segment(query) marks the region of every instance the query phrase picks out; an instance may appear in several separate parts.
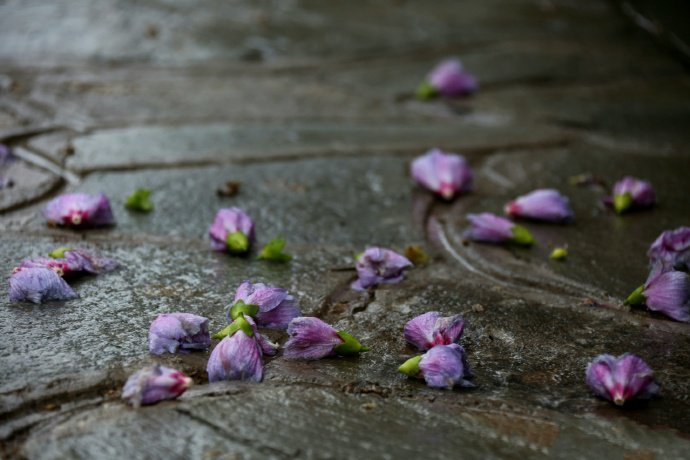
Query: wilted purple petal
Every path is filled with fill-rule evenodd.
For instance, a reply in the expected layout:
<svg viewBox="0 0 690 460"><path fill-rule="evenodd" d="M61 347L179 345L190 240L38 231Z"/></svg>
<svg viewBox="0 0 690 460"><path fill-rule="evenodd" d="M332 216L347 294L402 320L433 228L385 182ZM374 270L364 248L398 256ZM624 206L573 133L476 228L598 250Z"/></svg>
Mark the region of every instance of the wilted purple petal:
<svg viewBox="0 0 690 460"><path fill-rule="evenodd" d="M432 311L418 316L407 323L404 328L404 334L407 341L421 350L427 350L437 345L449 345L457 342L462 334L464 327L464 321L461 315L455 315L443 318L439 312Z"/></svg>
<svg viewBox="0 0 690 460"><path fill-rule="evenodd" d="M256 305L260 308L255 318L259 326L276 329L285 329L293 318L299 316L301 312L294 297L289 294L287 290L259 283L254 284L249 281L244 281L238 288L235 295L234 302L241 300L246 304Z"/></svg>
<svg viewBox="0 0 690 460"><path fill-rule="evenodd" d="M428 386L436 388L443 388L452 389L455 385L466 386L475 386L464 378L468 377L469 371L465 370L466 362L465 353L463 348L455 343L450 345L441 345L435 346L426 352L419 363L419 367L421 375L425 380Z"/></svg>
<svg viewBox="0 0 690 460"><path fill-rule="evenodd" d="M616 357L605 354L595 357L593 361L588 364L586 372L586 383L596 395L613 402L617 405L622 405L631 398L647 399L658 392L659 386L656 382L651 368L640 358L629 353Z"/></svg>
<svg viewBox="0 0 690 460"><path fill-rule="evenodd" d="M211 239L211 245L214 250L223 251L227 250L227 241L228 235L240 231L248 238L250 245L254 240L254 224L251 218L242 210L236 207L220 209L217 213L213 222L209 229L209 235Z"/></svg>
<svg viewBox="0 0 690 460"><path fill-rule="evenodd" d="M207 371L210 382L226 380L247 380L257 382L261 382L263 374L262 349L253 336L249 337L242 331L238 331L231 336L225 337L213 350L209 358L207 365Z"/></svg>
<svg viewBox="0 0 690 460"><path fill-rule="evenodd" d="M344 343L343 339L340 337L335 329L326 323L315 317L299 317L293 319L290 323L288 329L289 338L284 347L284 357L291 359L306 359L310 360L319 359L327 356L334 355L334 348Z"/></svg>
<svg viewBox="0 0 690 460"><path fill-rule="evenodd" d="M469 192L473 186L473 172L463 156L451 153L445 153L439 149L432 149L424 155L417 158L411 163L411 174L414 180L422 186L448 200L459 194Z"/></svg>
<svg viewBox="0 0 690 460"><path fill-rule="evenodd" d="M209 347L211 343L208 327L208 319L204 317L187 313L170 313L158 315L151 325L149 333L149 348L150 352L155 354L182 352L194 349L205 349Z"/></svg>
<svg viewBox="0 0 690 460"><path fill-rule="evenodd" d="M57 272L61 276L62 276L69 271L69 267L67 263L64 259L56 259L45 257L38 257L36 258L22 261L18 267L14 270L19 272L19 269L28 268L47 268Z"/></svg>
<svg viewBox="0 0 690 460"><path fill-rule="evenodd" d="M433 69L427 78L430 85L437 90L440 95L447 97L457 97L467 95L476 91L478 87L476 79L470 74L464 71L461 62L457 59L452 58L441 62Z"/></svg>
<svg viewBox="0 0 690 460"><path fill-rule="evenodd" d="M647 181L641 180L630 176L626 176L615 184L613 190L613 197L609 200L616 208L617 212L622 212L629 208L643 208L652 206L656 200L655 192L651 184ZM629 201L624 203L616 201L621 197L625 197L629 197Z"/></svg>
<svg viewBox="0 0 690 460"><path fill-rule="evenodd" d="M176 398L186 391L192 384L192 379L188 377L180 371L170 368L158 365L154 365L140 370L131 375L125 384L122 394L122 398L126 400L135 407L152 404L165 400Z"/></svg>
<svg viewBox="0 0 690 460"><path fill-rule="evenodd" d="M569 203L569 199L554 189L538 189L526 195L521 196L505 205L505 213L514 217L519 217L552 222L564 222L573 219L573 212Z"/></svg>
<svg viewBox="0 0 690 460"><path fill-rule="evenodd" d="M78 297L76 293L61 277L56 271L48 268L38 267L33 268L19 268L11 277L9 281L9 296L11 301L17 301L26 300L36 303L40 303L45 300L68 300Z"/></svg>
<svg viewBox="0 0 690 460"><path fill-rule="evenodd" d="M690 274L678 271L664 271L658 268L653 268L651 273L647 281L644 286L643 294L645 298L645 303L649 309L662 313L676 320L686 322L690 322Z"/></svg>
<svg viewBox="0 0 690 460"><path fill-rule="evenodd" d="M43 209L43 215L47 219L49 224L76 227L85 227L111 225L115 223L109 201L105 194L90 195L82 193L71 193L61 195L49 202Z"/></svg>
<svg viewBox="0 0 690 460"><path fill-rule="evenodd" d="M111 271L119 266L118 262L108 258L102 257L83 249L72 249L64 252L64 259L67 263L68 269L66 273L73 272L85 272L93 274L99 274Z"/></svg>
<svg viewBox="0 0 690 460"><path fill-rule="evenodd" d="M413 265L407 258L391 250L375 247L371 247L364 252L357 262L356 266L358 278L351 286L356 290L364 290L382 284L395 284L401 282L404 278L403 270Z"/></svg>
<svg viewBox="0 0 690 460"><path fill-rule="evenodd" d="M681 227L675 230L668 230L663 232L654 242L647 253L650 259L651 265L662 264L669 269L684 271L690 271L690 227Z"/></svg>
<svg viewBox="0 0 690 460"><path fill-rule="evenodd" d="M480 214L470 214L466 216L471 225L464 233L464 237L474 241L494 243L501 243L513 240L513 228L515 224L509 220L491 213L482 213Z"/></svg>

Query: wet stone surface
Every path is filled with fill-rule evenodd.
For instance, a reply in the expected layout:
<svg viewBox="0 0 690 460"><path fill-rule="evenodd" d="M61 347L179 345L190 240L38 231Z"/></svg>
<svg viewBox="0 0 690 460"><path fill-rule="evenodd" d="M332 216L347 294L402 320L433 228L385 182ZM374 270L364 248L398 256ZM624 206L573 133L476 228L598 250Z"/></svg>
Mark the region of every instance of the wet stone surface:
<svg viewBox="0 0 690 460"><path fill-rule="evenodd" d="M121 262L115 272L71 280L79 299L37 305L0 300L0 457L33 459L86 458L544 458L681 459L690 451L690 327L641 308L623 307L623 299L647 277L646 249L661 231L689 224L688 175L690 85L684 67L638 31L608 3L571 1L449 2L383 1L333 4L321 2L116 2L88 4L72 0L40 5L11 0L0 5L0 141L15 147L19 157L0 173L13 177L14 187L0 190L0 257L6 280L23 259L40 256L59 246L86 247ZM266 359L263 383L208 383L206 364L210 351L152 357L147 350L149 322L159 313L182 311L208 316L212 332L226 326L225 308L244 279L285 287L296 297L304 315L315 315L361 339L372 350L357 357L294 362L279 355ZM401 335L405 322L429 310L466 317L463 340L474 375L475 389L435 390L396 371L414 352ZM570 226L524 222L539 242L530 250L465 243L462 236L468 212L501 212L506 201L539 187L555 187L570 197L577 218ZM663 388L650 402L618 408L592 396L584 381L584 368L596 354L634 352L650 364ZM475 191L449 204L414 186L407 173L411 159L435 145L464 153L475 171ZM402 251L407 244L421 244L431 255L429 263L409 270L405 282L363 293L351 290L355 254L374 244ZM40 213L47 200L65 192L107 193L118 224L110 228L79 231L48 227ZM128 375L151 362L182 369L196 384L177 400L135 410L121 402L120 391ZM419 102L413 96L415 87L437 60L456 55L480 81L480 92L463 100ZM206 232L218 208L243 207L257 222L257 247L248 258L235 258L211 250ZM648 179L656 187L659 203L655 209L617 216L600 203L614 182L626 173ZM295 257L288 265L255 261L258 248L280 234ZM124 210L124 199L137 187L151 188L155 209L148 215ZM575 187L569 177L591 172L607 186ZM547 259L553 245L568 245L570 254L563 263ZM219 196L215 189L230 180L241 183L236 196ZM265 331L278 344L287 340L285 331Z"/></svg>

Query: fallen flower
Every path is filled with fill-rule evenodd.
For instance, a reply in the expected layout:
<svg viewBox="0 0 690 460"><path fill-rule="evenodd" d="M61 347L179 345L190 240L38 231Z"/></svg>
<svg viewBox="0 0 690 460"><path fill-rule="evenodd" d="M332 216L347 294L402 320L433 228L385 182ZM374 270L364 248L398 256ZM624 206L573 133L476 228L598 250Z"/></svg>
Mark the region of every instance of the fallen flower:
<svg viewBox="0 0 690 460"><path fill-rule="evenodd" d="M596 395L610 401L619 406L623 405L627 401L633 398L642 399L648 399L658 392L659 386L655 380L652 369L640 358L630 353L626 353L616 358L611 355L603 354L596 357L588 365L586 371L586 383Z"/></svg>
<svg viewBox="0 0 690 460"><path fill-rule="evenodd" d="M410 171L413 179L420 185L447 200L451 199L460 194L470 192L473 186L473 171L463 156L452 153L446 153L436 148L429 151L424 155L417 158L412 162Z"/></svg>
<svg viewBox="0 0 690 460"><path fill-rule="evenodd" d="M400 282L404 279L404 275L403 270L413 265L407 258L391 250L377 247L370 247L358 258L356 266L358 279L351 284L351 287L356 290L363 291L381 284L396 284Z"/></svg>
<svg viewBox="0 0 690 460"><path fill-rule="evenodd" d="M276 329L285 329L293 318L299 316L301 312L295 299L287 290L259 283L254 284L249 281L245 281L237 288L233 305L228 313L230 319L235 319L239 313L253 317L259 326ZM254 311L248 311L243 308L248 305L259 307Z"/></svg>
<svg viewBox="0 0 690 460"><path fill-rule="evenodd" d="M24 300L39 304L45 300L69 300L78 297L77 293L65 282L57 271L46 267L34 267L32 268L17 268L9 280L9 297L11 301L20 301Z"/></svg>
<svg viewBox="0 0 690 460"><path fill-rule="evenodd" d="M275 262L288 262L292 259L292 255L282 252L286 244L285 240L281 238L273 238L261 251L257 259L270 261Z"/></svg>
<svg viewBox="0 0 690 460"><path fill-rule="evenodd" d="M254 239L254 225L252 220L245 212L238 208L233 207L231 208L225 208L218 211L212 224L209 229L209 235L211 239L211 245L215 250L220 251L226 250L232 254L243 254L248 252Z"/></svg>
<svg viewBox="0 0 690 460"><path fill-rule="evenodd" d="M18 268L43 267L53 269L61 269L58 273L62 276L68 276L82 273L99 274L111 271L120 266L117 262L108 258L98 256L84 249L59 248L49 253L50 258L40 257L33 259L23 261Z"/></svg>
<svg viewBox="0 0 690 460"><path fill-rule="evenodd" d="M569 199L554 189L539 189L533 191L526 195L521 196L505 205L505 213L512 217L519 217L542 221L555 222L566 222L572 219L574 215L569 203Z"/></svg>
<svg viewBox="0 0 690 460"><path fill-rule="evenodd" d="M354 355L370 350L366 347L362 346L360 342L345 331L338 331L318 318L312 317L298 317L291 321L288 328L289 339L284 346L284 356L289 359L302 359L313 360L335 355L346 356Z"/></svg>
<svg viewBox="0 0 690 460"><path fill-rule="evenodd" d="M181 372L177 370L159 365L154 365L140 370L131 375L126 382L122 392L122 398L135 407L153 404L163 400L174 399L184 393L193 383L192 379Z"/></svg>
<svg viewBox="0 0 690 460"><path fill-rule="evenodd" d="M83 227L102 226L115 224L115 220L110 205L109 201L105 194L90 195L82 193L71 193L61 195L48 202L43 210L43 214L50 225L55 225L75 227Z"/></svg>
<svg viewBox="0 0 690 460"><path fill-rule="evenodd" d="M437 345L449 345L457 342L463 333L464 325L464 321L461 315L456 315L444 317L439 312L431 311L418 316L407 322L404 328L404 334L406 341L423 351L428 350Z"/></svg>
<svg viewBox="0 0 690 460"><path fill-rule="evenodd" d="M466 217L470 222L471 226L464 233L464 237L474 241L490 243L503 243L510 242L527 246L534 244L535 240L531 234L525 227L516 224L507 219L495 215L491 213L483 213L479 214L470 214Z"/></svg>
<svg viewBox="0 0 690 460"><path fill-rule="evenodd" d="M451 344L449 345L438 345L433 347L423 355L417 356L408 360L399 367L399 371L411 377L423 378L429 387L451 389L457 385L463 387L475 387L468 379L472 377L467 361L466 354L464 348L457 344Z"/></svg>
<svg viewBox="0 0 690 460"><path fill-rule="evenodd" d="M649 256L651 265L662 264L667 270L690 271L690 227L681 227L675 230L668 230L663 232L652 244L647 254Z"/></svg>
<svg viewBox="0 0 690 460"><path fill-rule="evenodd" d="M148 213L153 210L154 206L150 199L151 190L143 188L138 188L127 198L124 204L125 208L135 211Z"/></svg>
<svg viewBox="0 0 690 460"><path fill-rule="evenodd" d="M149 332L149 351L154 354L185 352L196 349L205 349L209 347L211 343L208 327L208 319L204 317L187 313L171 313L158 315L151 325Z"/></svg>
<svg viewBox="0 0 690 460"><path fill-rule="evenodd" d="M212 351L207 364L207 371L210 382L226 380L246 380L260 382L263 377L262 347L255 336L253 323L251 319L241 316L233 322L236 326Z"/></svg>
<svg viewBox="0 0 690 460"><path fill-rule="evenodd" d="M690 275L684 272L676 271L664 271L663 265L659 264L652 268L650 275L644 285L639 287L626 299L625 304L630 305L639 305L644 304L651 310L660 312L678 321L690 322Z"/></svg>
<svg viewBox="0 0 690 460"><path fill-rule="evenodd" d="M263 335L259 333L256 324L252 318L243 314L241 314L236 317L232 323L210 337L216 340L221 340L232 335L236 332L241 329L248 335L254 337L264 355L269 355L271 356L277 353L278 345L270 341Z"/></svg>
<svg viewBox="0 0 690 460"><path fill-rule="evenodd" d="M422 100L426 100L439 95L450 98L465 96L470 94L476 91L478 87L477 81L472 75L463 70L462 63L457 58L452 58L443 61L436 66L430 73L422 84L418 88L416 92L417 97Z"/></svg>
<svg viewBox="0 0 690 460"><path fill-rule="evenodd" d="M605 201L613 206L616 212L620 214L630 209L646 208L652 206L656 200L655 192L650 183L646 181L627 176L614 185L613 194L613 198L607 198Z"/></svg>
<svg viewBox="0 0 690 460"><path fill-rule="evenodd" d="M563 260L567 257L568 253L567 248L561 247L557 247L552 250L550 257L551 259L556 260L562 261Z"/></svg>

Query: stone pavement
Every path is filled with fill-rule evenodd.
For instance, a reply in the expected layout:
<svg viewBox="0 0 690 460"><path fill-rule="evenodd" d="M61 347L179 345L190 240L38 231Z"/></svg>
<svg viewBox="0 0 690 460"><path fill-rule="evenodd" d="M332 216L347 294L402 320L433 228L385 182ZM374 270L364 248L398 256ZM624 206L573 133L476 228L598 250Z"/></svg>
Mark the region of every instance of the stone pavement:
<svg viewBox="0 0 690 460"><path fill-rule="evenodd" d="M690 171L690 81L683 66L605 2L571 0L391 1L324 2L312 1L37 1L0 1L0 141L12 146L18 159L8 168L15 187L0 191L0 258L6 274L23 259L44 254L57 246L76 245L96 249L123 264L117 272L75 282L79 300L38 305L0 301L0 441L4 457L37 459L88 458L565 458L660 459L687 458L690 447L690 327L643 310L623 308L622 301L647 275L646 248L662 230L689 224L688 175ZM224 326L223 308L245 278L285 287L298 298L304 314L319 316L361 338L372 350L358 358L297 362L277 357L267 361L263 384L208 384L205 369L208 352L152 358L147 351L147 327L158 312L187 311L209 317L213 331ZM477 377L475 390L437 391L396 373L397 366L413 354L401 335L406 320L432 309L466 316L464 344ZM572 226L527 224L541 244L529 250L461 244L467 211L499 211L506 200L540 186L555 186L571 197L578 221ZM583 383L585 365L595 354L638 353L653 367L663 388L658 399L621 410L593 397ZM284 266L212 253L205 234L217 208L240 205L256 220L259 244L283 234L296 259ZM475 193L443 205L413 186L406 171L410 160L433 145L466 154L478 175ZM399 249L421 243L433 256L430 264L410 270L406 282L363 294L351 291L353 254L372 244ZM111 198L118 223L115 228L82 232L48 228L39 213L47 199L65 191L104 192ZM119 392L128 374L151 362L167 363L192 375L196 385L176 401L136 410L119 401ZM652 211L616 217L599 206L603 190L569 186L569 176L591 171L611 184L626 173L647 178L656 186L660 205ZM413 89L438 60L456 54L482 85L476 96L458 101L416 102ZM122 207L125 198L137 187L151 187L156 208L150 215L131 214ZM237 197L218 197L215 188L230 179L243 182ZM563 263L548 261L550 245L568 244L571 256ZM282 343L285 333L269 333Z"/></svg>

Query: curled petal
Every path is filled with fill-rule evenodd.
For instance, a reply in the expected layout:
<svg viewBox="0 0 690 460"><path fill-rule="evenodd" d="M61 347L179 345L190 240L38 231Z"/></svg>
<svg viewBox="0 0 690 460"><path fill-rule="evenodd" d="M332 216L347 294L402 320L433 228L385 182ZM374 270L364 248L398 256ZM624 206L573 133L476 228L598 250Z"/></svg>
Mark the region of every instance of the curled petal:
<svg viewBox="0 0 690 460"><path fill-rule="evenodd" d="M643 208L652 206L656 200L655 192L651 184L647 181L641 180L630 176L626 176L614 185L613 196L609 201L615 208L617 212L621 213L631 208Z"/></svg>
<svg viewBox="0 0 690 460"><path fill-rule="evenodd" d="M501 243L513 240L513 229L515 224L507 219L495 215L491 213L482 213L480 214L469 214L467 218L470 222L471 226L464 232L464 236L469 239L475 241L493 243Z"/></svg>
<svg viewBox="0 0 690 460"><path fill-rule="evenodd" d="M143 369L132 374L125 384L121 397L134 406L137 407L156 403L160 401L176 398L186 391L192 384L192 379L188 377L180 371L170 368L158 365L154 365Z"/></svg>
<svg viewBox="0 0 690 460"><path fill-rule="evenodd" d="M467 362L464 349L455 343L450 345L439 345L432 348L426 352L419 363L419 367L421 375L425 380L428 386L435 388L442 388L451 389L456 385L468 387L474 385L466 380L470 371L465 369Z"/></svg>
<svg viewBox="0 0 690 460"><path fill-rule="evenodd" d="M648 252L651 265L662 264L669 269L673 269L683 271L689 271L690 267L690 227L681 227L675 230L668 230L663 232L654 242L651 246Z"/></svg>
<svg viewBox="0 0 690 460"><path fill-rule="evenodd" d="M119 266L118 262L111 259L99 256L83 249L72 249L64 252L64 259L68 268L68 272L85 272L93 274L99 274L111 271Z"/></svg>
<svg viewBox="0 0 690 460"><path fill-rule="evenodd" d="M554 189L538 189L526 195L518 197L517 199L508 203L505 208L506 214L515 217L520 217L537 220L553 222L565 222L573 219L573 212L569 203L569 199Z"/></svg>
<svg viewBox="0 0 690 460"><path fill-rule="evenodd" d="M21 268L12 275L9 281L9 296L11 301L20 301L24 300L36 303L40 303L45 300L68 300L78 297L76 293L61 277L57 272L49 268L39 267L33 268Z"/></svg>
<svg viewBox="0 0 690 460"><path fill-rule="evenodd" d="M224 338L213 350L209 358L207 365L207 371L210 382L226 380L245 380L257 382L261 381L263 377L263 371L262 352L261 348L255 339L246 335L243 331L239 331L230 336Z"/></svg>
<svg viewBox="0 0 690 460"><path fill-rule="evenodd" d="M102 226L116 224L108 198L102 193L96 195L92 195L81 193L70 193L61 195L47 203L43 210L44 216L50 224L74 227L83 227Z"/></svg>
<svg viewBox="0 0 690 460"><path fill-rule="evenodd" d="M424 155L419 157L414 160L411 166L411 174L414 180L422 186L446 199L451 199L459 194L465 193L471 190L473 186L473 172L463 156L450 153L445 153L439 149L432 149Z"/></svg>
<svg viewBox="0 0 690 460"><path fill-rule="evenodd" d="M404 332L405 337L408 342L421 350L427 350L437 345L449 345L457 342L462 334L464 327L464 321L461 315L455 315L448 317L442 317L439 312L428 312L411 320L405 325Z"/></svg>
<svg viewBox="0 0 690 460"><path fill-rule="evenodd" d="M613 402L617 405L622 405L631 398L647 399L658 392L659 386L656 382L651 368L640 358L629 353L616 357L606 354L595 357L593 361L588 364L586 372L586 383L596 395Z"/></svg>
<svg viewBox="0 0 690 460"><path fill-rule="evenodd" d="M676 320L686 322L690 322L690 275L684 272L672 271L666 271L656 268L652 272L644 287L643 293L647 307L652 310L660 312Z"/></svg>
<svg viewBox="0 0 690 460"><path fill-rule="evenodd" d="M211 343L208 327L208 319L204 317L187 313L172 313L168 314L161 314L152 322L149 332L149 348L150 352L155 354L183 352L194 349L205 349L209 347Z"/></svg>
<svg viewBox="0 0 690 460"><path fill-rule="evenodd" d="M254 240L254 224L251 218L242 210L236 207L225 208L218 211L212 224L209 229L209 235L211 239L211 245L215 250L220 251L228 250L228 236L240 232L247 238L249 246Z"/></svg>
<svg viewBox="0 0 690 460"><path fill-rule="evenodd" d="M393 251L383 248L373 247L367 249L358 260L356 266L358 277L356 281L352 283L352 288L356 290L364 290L382 284L395 284L401 282L404 278L403 270L413 265L407 258Z"/></svg>
<svg viewBox="0 0 690 460"><path fill-rule="evenodd" d="M344 342L333 327L315 317L299 317L293 319L290 323L288 330L289 338L284 347L284 357L291 359L306 359L311 360L318 359L335 354L334 351L335 347L344 343Z"/></svg>
<svg viewBox="0 0 690 460"><path fill-rule="evenodd" d="M295 299L287 290L259 283L254 284L249 281L244 281L237 289L234 301L242 300L246 304L259 306L259 310L255 318L259 326L276 329L285 329L293 318L299 316L301 312Z"/></svg>
<svg viewBox="0 0 690 460"><path fill-rule="evenodd" d="M461 62L457 59L453 58L441 62L432 70L427 79L430 85L440 94L446 97L458 97L470 94L476 91L478 87L476 79L470 74L464 71Z"/></svg>

